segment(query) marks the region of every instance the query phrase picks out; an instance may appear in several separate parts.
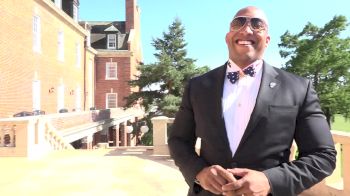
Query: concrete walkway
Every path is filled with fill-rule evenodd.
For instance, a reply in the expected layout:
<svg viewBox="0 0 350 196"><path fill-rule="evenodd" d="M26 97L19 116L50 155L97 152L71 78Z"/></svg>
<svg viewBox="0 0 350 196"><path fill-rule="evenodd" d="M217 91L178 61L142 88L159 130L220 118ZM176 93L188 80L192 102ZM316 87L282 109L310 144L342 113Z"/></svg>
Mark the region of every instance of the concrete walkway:
<svg viewBox="0 0 350 196"><path fill-rule="evenodd" d="M179 196L186 195L187 191L187 186L181 174L169 157L164 157L152 156L152 150L144 147L136 147L132 148L116 149L83 150L63 151L55 152L39 160L29 160L25 158L5 157L0 157L0 195L23 196L40 196L44 195L55 196L102 196L106 195L121 196Z"/></svg>

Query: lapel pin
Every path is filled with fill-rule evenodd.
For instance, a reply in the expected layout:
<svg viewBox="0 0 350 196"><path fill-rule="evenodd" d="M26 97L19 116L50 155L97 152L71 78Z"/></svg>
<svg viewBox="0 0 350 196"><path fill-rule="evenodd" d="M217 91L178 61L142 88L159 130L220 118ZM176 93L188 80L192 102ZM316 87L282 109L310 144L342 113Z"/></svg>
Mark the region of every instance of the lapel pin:
<svg viewBox="0 0 350 196"><path fill-rule="evenodd" d="M275 82L271 82L269 85L270 88L274 88L276 85L276 83Z"/></svg>

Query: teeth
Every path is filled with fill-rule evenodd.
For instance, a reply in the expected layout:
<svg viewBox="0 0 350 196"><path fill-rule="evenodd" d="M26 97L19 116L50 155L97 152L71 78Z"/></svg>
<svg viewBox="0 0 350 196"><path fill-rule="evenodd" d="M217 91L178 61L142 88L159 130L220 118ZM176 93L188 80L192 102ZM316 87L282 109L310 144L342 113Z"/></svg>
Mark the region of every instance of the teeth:
<svg viewBox="0 0 350 196"><path fill-rule="evenodd" d="M241 45L252 45L253 43L253 41L245 40L238 40L238 42L237 43Z"/></svg>

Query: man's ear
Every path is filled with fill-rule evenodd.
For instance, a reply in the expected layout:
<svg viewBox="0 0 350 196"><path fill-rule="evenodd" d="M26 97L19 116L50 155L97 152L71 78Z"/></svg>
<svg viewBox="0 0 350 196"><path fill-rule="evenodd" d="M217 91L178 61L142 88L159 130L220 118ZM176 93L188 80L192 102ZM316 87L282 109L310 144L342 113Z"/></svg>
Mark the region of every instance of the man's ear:
<svg viewBox="0 0 350 196"><path fill-rule="evenodd" d="M266 40L265 46L266 48L269 44L270 43L270 39L271 39L269 35L267 35Z"/></svg>
<svg viewBox="0 0 350 196"><path fill-rule="evenodd" d="M228 32L225 37L225 41L227 45L228 44L230 43L230 32Z"/></svg>

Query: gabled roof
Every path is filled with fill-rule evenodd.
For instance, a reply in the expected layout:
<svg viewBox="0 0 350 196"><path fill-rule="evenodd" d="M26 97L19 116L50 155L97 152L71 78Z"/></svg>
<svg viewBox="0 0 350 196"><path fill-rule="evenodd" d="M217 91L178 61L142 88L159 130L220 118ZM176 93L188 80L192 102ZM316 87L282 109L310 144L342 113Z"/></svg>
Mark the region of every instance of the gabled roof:
<svg viewBox="0 0 350 196"><path fill-rule="evenodd" d="M110 26L103 31L107 32L121 32L114 26L112 25Z"/></svg>
<svg viewBox="0 0 350 196"><path fill-rule="evenodd" d="M127 42L129 35L130 32L125 32L125 21L82 21L82 24L88 25L92 29L90 30L91 34L91 46L95 49L106 49L107 47L107 34L116 34L117 47L116 50L127 50L128 46Z"/></svg>
<svg viewBox="0 0 350 196"><path fill-rule="evenodd" d="M91 33L104 33L112 31L122 33L120 34L125 34L130 32L125 32L125 21L87 21L87 22L91 27Z"/></svg>

